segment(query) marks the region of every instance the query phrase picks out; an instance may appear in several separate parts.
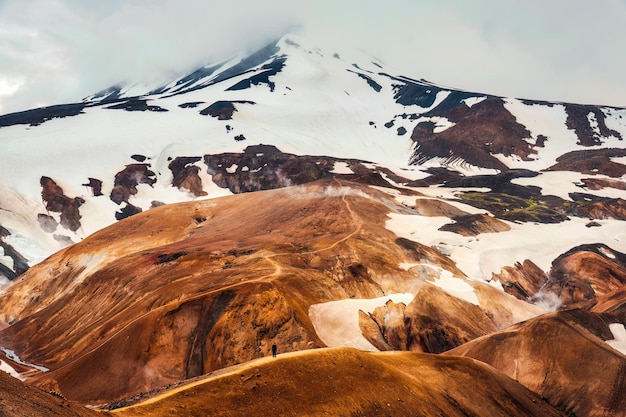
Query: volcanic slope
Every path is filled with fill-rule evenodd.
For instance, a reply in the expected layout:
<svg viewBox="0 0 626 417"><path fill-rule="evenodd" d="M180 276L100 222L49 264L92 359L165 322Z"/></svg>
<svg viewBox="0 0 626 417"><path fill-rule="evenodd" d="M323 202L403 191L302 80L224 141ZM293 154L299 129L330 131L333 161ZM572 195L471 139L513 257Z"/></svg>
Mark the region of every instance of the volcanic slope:
<svg viewBox="0 0 626 417"><path fill-rule="evenodd" d="M397 415L430 416L440 415L453 416L479 415L484 416L560 416L564 415L535 394L491 368L471 359L402 352L392 353L367 353L353 349L320 349L286 354L254 361L173 389L130 407L114 410L112 414L119 417L187 415L236 416L243 415L256 416L279 415L316 416L324 415L343 416Z"/></svg>
<svg viewBox="0 0 626 417"><path fill-rule="evenodd" d="M476 339L449 351L444 355L460 355L474 358L490 365L519 382L561 409L579 416L626 416L626 356L609 345L605 340L614 338L609 323L618 321L610 316L574 309L543 315L496 333ZM622 299L622 312L625 304Z"/></svg>
<svg viewBox="0 0 626 417"><path fill-rule="evenodd" d="M50 393L24 383L4 372L0 371L0 416L6 417L43 416L74 417L104 417L109 416L109 413L98 412L86 408L76 403L67 400L57 393Z"/></svg>
<svg viewBox="0 0 626 417"><path fill-rule="evenodd" d="M320 338L319 327L329 329L325 314L311 315L312 307L342 300L374 299L395 294L420 293L421 298L434 306L451 297L442 290L418 292L424 286L432 286L443 275L474 292L452 260L433 248L399 238L384 227L389 212L405 212L409 210L387 194L367 186L334 179L299 186L159 207L124 220L54 255L28 271L2 295L1 319L10 326L0 332L0 345L14 349L25 361L46 366L50 371L34 375L29 381L88 404L108 402L268 355L274 342L285 352L326 346ZM479 336L542 311L484 283L475 283L484 311L469 302L455 303L458 315L481 315L483 322L469 323L439 333L440 323L432 320L431 343L435 346L457 347L469 335ZM401 268L401 264L418 264L426 267L419 273ZM357 337L365 340L358 329L359 311L352 311ZM381 298L376 305L384 305L387 298Z"/></svg>
<svg viewBox="0 0 626 417"><path fill-rule="evenodd" d="M451 260L432 248L416 244L410 248L396 243L397 237L384 227L387 212L407 209L381 192L361 185L332 180L296 187L231 196L220 199L163 206L122 221L54 255L34 267L2 295L2 320L12 325L0 332L0 345L14 349L25 361L46 366L51 370L32 377L31 382L85 403L108 402L269 354L273 342L286 352L323 346L307 313L312 304L351 298L375 298L387 294L412 292L424 284L423 279L399 267L402 262L425 262L452 275L462 276Z"/></svg>

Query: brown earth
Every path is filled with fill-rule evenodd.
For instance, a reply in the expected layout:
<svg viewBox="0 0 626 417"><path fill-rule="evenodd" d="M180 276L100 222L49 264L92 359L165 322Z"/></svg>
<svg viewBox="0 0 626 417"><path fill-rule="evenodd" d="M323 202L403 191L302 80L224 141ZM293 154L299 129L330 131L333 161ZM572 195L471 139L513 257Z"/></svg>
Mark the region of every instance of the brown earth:
<svg viewBox="0 0 626 417"><path fill-rule="evenodd" d="M579 416L623 416L626 409L626 381L624 377L626 370L626 356L613 349L603 341L611 335L606 321L596 314L579 310L569 310L538 317L513 326L505 330L471 341L455 349L448 351L446 355L460 355L474 358L488 364L524 385L560 409Z"/></svg>
<svg viewBox="0 0 626 417"><path fill-rule="evenodd" d="M112 414L122 417L149 416L187 416L191 415L230 416L396 416L505 416L561 416L565 415L519 384L479 362L464 358L439 356L413 353L366 353L351 349L322 349L262 359L180 388L131 407L115 410Z"/></svg>
<svg viewBox="0 0 626 417"><path fill-rule="evenodd" d="M565 306L597 297L606 294L621 287L626 284L626 255L611 249L604 245L581 245L558 257L552 264L549 280L545 287L546 291L556 294Z"/></svg>
<svg viewBox="0 0 626 417"><path fill-rule="evenodd" d="M440 200L421 198L416 200L413 207L417 213L423 216L433 217L434 216L441 216L453 218L469 215L470 214L450 204Z"/></svg>
<svg viewBox="0 0 626 417"><path fill-rule="evenodd" d="M372 298L391 292L407 292L416 287L414 275L399 268L400 262L426 262L451 271L455 275L462 274L451 260L432 248L405 240L400 243L384 226L389 209L407 210L382 193L357 184L333 180L297 187L233 196L215 200L161 206L115 224L58 253L32 268L2 296L0 320L13 325L0 332L0 344L14 349L24 360L49 367L51 371L33 377L31 382L85 403L107 402L267 355L273 342L286 352L323 346L307 315L311 304L351 297Z"/></svg>
<svg viewBox="0 0 626 417"><path fill-rule="evenodd" d="M493 154L501 154L505 156L517 156L526 160L537 151L523 139L531 138L530 132L522 125L517 122L515 117L505 108L503 99L495 97L491 97L469 108L464 105L441 111L437 111L433 115L445 117L456 124L438 133L433 132L435 125L431 122L418 123L414 129L411 138L416 144L415 151L411 159L412 163L419 164L434 158L445 158L449 164L459 160L463 163L505 171L509 169L506 165L496 158Z"/></svg>
<svg viewBox="0 0 626 417"><path fill-rule="evenodd" d="M596 106L583 105L567 103L563 105L567 114L566 125L568 128L574 130L578 138L578 144L585 146L594 146L603 144L602 138L613 136L621 140L623 139L620 133L607 127L605 120L606 116L602 109ZM593 128L589 119L588 115L592 115L596 122L597 126Z"/></svg>
<svg viewBox="0 0 626 417"><path fill-rule="evenodd" d="M80 221L81 217L79 211L80 206L86 202L80 197L71 198L65 195L63 189L51 178L43 176L40 180L40 184L42 188L41 196L47 210L53 212L60 213L60 224L65 228L71 231L77 231L81 226Z"/></svg>
<svg viewBox="0 0 626 417"><path fill-rule="evenodd" d="M65 399L58 395L53 394L31 385L25 384L17 379L10 376L0 370L0 415L3 417L26 417L24 416L43 417L53 416L64 417L105 417L111 415L108 413L95 411L86 408L79 404Z"/></svg>
<svg viewBox="0 0 626 417"><path fill-rule="evenodd" d="M510 226L506 223L494 217L487 214L474 214L453 218L454 222L449 224L444 225L438 229L444 231L450 231L465 236L476 236L482 233L496 233L510 230Z"/></svg>
<svg viewBox="0 0 626 417"><path fill-rule="evenodd" d="M547 274L531 261L526 258L522 263L518 262L513 266L504 266L498 274L492 274L492 278L502 283L504 291L522 300L528 300L542 288L548 280Z"/></svg>
<svg viewBox="0 0 626 417"><path fill-rule="evenodd" d="M172 160L168 166L173 175L172 186L185 189L196 197L206 196L208 193L203 190L202 181L198 174L199 174L201 168L193 164L200 161L201 157L178 157Z"/></svg>
<svg viewBox="0 0 626 417"><path fill-rule="evenodd" d="M626 182L617 180L610 179L594 178L582 178L581 181L587 189L594 190L600 190L606 188L612 188L622 190L626 190Z"/></svg>

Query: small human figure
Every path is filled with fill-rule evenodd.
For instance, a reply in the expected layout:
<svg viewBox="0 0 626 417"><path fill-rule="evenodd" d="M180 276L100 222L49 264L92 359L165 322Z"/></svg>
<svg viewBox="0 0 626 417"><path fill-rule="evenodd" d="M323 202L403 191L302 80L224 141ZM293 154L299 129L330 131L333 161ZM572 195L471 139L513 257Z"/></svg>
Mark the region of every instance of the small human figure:
<svg viewBox="0 0 626 417"><path fill-rule="evenodd" d="M277 354L277 346L278 345L274 344L272 346L272 356L275 358Z"/></svg>

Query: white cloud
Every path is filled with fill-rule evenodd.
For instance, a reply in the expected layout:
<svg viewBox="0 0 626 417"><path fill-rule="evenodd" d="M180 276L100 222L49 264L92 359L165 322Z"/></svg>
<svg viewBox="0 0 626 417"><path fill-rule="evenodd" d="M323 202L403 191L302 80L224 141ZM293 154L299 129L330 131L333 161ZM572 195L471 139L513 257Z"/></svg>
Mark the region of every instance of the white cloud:
<svg viewBox="0 0 626 417"><path fill-rule="evenodd" d="M0 0L0 80L4 80L4 94L0 93L0 112L15 111L39 105L73 101L120 81L147 82L163 81L243 48L260 47L297 25L316 36L358 47L376 56L405 75L470 90L520 97L619 105L626 105L626 87L620 69L626 65L626 54L620 43L626 36L626 6L620 0L599 0L592 2L580 0L520 1L510 0L421 0L360 1L234 0L223 2L196 0L109 0L105 2L80 0Z"/></svg>

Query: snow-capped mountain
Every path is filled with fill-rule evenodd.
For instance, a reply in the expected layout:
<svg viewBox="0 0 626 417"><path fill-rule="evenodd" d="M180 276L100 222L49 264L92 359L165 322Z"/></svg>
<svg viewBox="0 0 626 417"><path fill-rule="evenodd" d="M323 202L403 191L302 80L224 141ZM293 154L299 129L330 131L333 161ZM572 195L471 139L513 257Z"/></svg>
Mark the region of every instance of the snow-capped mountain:
<svg viewBox="0 0 626 417"><path fill-rule="evenodd" d="M117 85L73 103L0 116L0 145L4 151L0 174L0 275L8 278L0 295L0 346L25 360L14 374L29 376L31 382L86 404L129 404L124 398L237 365L256 364L274 342L290 353L322 347L443 353L448 350L479 359L533 391L514 391L535 412L559 414L557 404L580 415L593 415L594 409L612 412L623 406L618 375L625 365L624 288L626 281L626 146L626 109L506 98L458 90L401 75L364 53L321 48L291 34L254 53L205 66L162 86ZM536 349L536 327L565 335L553 349ZM582 377L554 370L570 368L580 352L589 352L588 368ZM558 355L558 347L568 339L577 355ZM601 395L590 387L609 379L617 381ZM510 335L511 346L497 353L491 346ZM459 400L440 393L443 411ZM601 362L614 365L593 375L589 370ZM586 330L575 334L564 331L574 325ZM581 387L573 383L578 378L593 382ZM597 401L574 402L581 396Z"/></svg>
<svg viewBox="0 0 626 417"><path fill-rule="evenodd" d="M622 146L625 130L624 109L500 98L440 87L425 81L392 74L380 62L366 55L319 49L308 45L305 40L289 34L254 54L201 68L166 85L153 87L115 87L86 98L83 102L0 116L0 141L5 152L1 169L3 198L0 224L6 229L4 241L25 257L20 261L3 258L11 270L24 270L16 264L32 264L71 242L75 242L130 213L149 209L154 203L171 203L197 197L172 185L175 178L169 163L177 157L195 157L224 152L239 152L254 144L274 145L283 152L300 155L314 155L374 162L415 181L427 176L426 169L442 164L462 174L493 173L511 168L577 171L591 163L583 172L606 180L624 175L622 161L626 154ZM212 197L230 193L214 184L205 166L198 160L182 166L196 166L202 183L200 194ZM69 200L59 204L41 201L43 176L47 184ZM577 191L582 175L568 173L567 187L548 191L567 198L567 192ZM112 193L125 176L135 177L126 193L115 197ZM616 198L622 190L606 188L600 194ZM582 164L576 150L591 152ZM540 177L550 184L555 182L547 172ZM535 181L527 178L517 180L529 185ZM584 192L597 193L587 187Z"/></svg>

